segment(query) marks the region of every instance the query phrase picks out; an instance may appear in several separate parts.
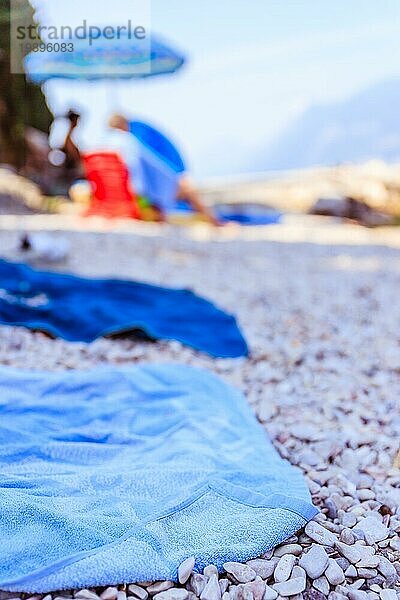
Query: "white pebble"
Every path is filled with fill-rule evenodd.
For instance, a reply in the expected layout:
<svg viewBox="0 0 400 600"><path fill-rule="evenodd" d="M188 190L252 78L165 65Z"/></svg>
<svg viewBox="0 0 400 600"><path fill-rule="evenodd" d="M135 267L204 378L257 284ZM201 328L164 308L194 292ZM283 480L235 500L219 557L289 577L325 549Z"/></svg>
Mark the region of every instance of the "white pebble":
<svg viewBox="0 0 400 600"><path fill-rule="evenodd" d="M247 564L249 566L253 569L257 576L259 576L263 579L268 579L272 575L279 560L276 556L268 560L264 559L256 559L248 561Z"/></svg>
<svg viewBox="0 0 400 600"><path fill-rule="evenodd" d="M82 589L75 594L75 598L78 600L99 600L99 596L95 593L87 589Z"/></svg>
<svg viewBox="0 0 400 600"><path fill-rule="evenodd" d="M273 589L273 588L267 585L266 584L264 596L264 600L276 600L276 599L278 596L278 592Z"/></svg>
<svg viewBox="0 0 400 600"><path fill-rule="evenodd" d="M213 574L209 579L200 597L201 600L221 600L221 592L218 580L217 575Z"/></svg>
<svg viewBox="0 0 400 600"><path fill-rule="evenodd" d="M203 573L206 577L210 578L213 575L217 575L218 577L218 570L216 566L214 565L209 565L204 568Z"/></svg>
<svg viewBox="0 0 400 600"><path fill-rule="evenodd" d="M330 584L334 586L341 584L345 581L345 576L343 571L336 561L330 558L328 566L325 572L325 575Z"/></svg>
<svg viewBox="0 0 400 600"><path fill-rule="evenodd" d="M159 593L154 596L154 600L185 600L189 597L189 593L186 589L174 587Z"/></svg>
<svg viewBox="0 0 400 600"><path fill-rule="evenodd" d="M380 591L380 596L381 600L396 600L398 599L396 591L392 589L384 589Z"/></svg>
<svg viewBox="0 0 400 600"><path fill-rule="evenodd" d="M238 582L242 583L246 583L255 579L256 575L255 571L248 565L235 562L228 562L224 563L223 567L227 573L231 574Z"/></svg>
<svg viewBox="0 0 400 600"><path fill-rule="evenodd" d="M147 587L147 591L151 594L157 594L167 590L173 587L174 587L174 582L166 580L167 581L162 581L156 582Z"/></svg>
<svg viewBox="0 0 400 600"><path fill-rule="evenodd" d="M296 560L295 556L290 554L286 554L281 557L275 569L274 574L274 578L277 583L283 582L289 579Z"/></svg>
<svg viewBox="0 0 400 600"><path fill-rule="evenodd" d="M299 556L302 552L302 546L299 544L288 544L277 547L274 552L274 556L279 558L285 555L286 554L292 554L295 556Z"/></svg>
<svg viewBox="0 0 400 600"><path fill-rule="evenodd" d="M367 517L360 520L357 524L357 529L361 530L364 534L367 543L372 544L383 540L389 535L389 531L387 527L375 517Z"/></svg>
<svg viewBox="0 0 400 600"><path fill-rule="evenodd" d="M311 539L320 544L327 546L334 546L337 540L336 536L325 528L315 521L310 521L305 528L305 532Z"/></svg>
<svg viewBox="0 0 400 600"><path fill-rule="evenodd" d="M325 571L329 563L329 558L326 552L323 547L313 544L308 552L301 557L299 564L306 572L308 576L312 579L316 579L322 575Z"/></svg>
<svg viewBox="0 0 400 600"><path fill-rule="evenodd" d="M190 557L183 561L182 564L179 566L178 571L178 577L179 583L184 584L189 578L193 570L195 563L195 559L194 557Z"/></svg>
<svg viewBox="0 0 400 600"><path fill-rule="evenodd" d="M140 600L145 600L148 598L148 594L147 590L146 590L140 586L135 584L132 584L128 586L128 588L129 592L133 595Z"/></svg>
<svg viewBox="0 0 400 600"><path fill-rule="evenodd" d="M302 578L296 578L283 582L274 584L272 587L278 594L285 597L294 595L302 593L305 589L306 585L306 581Z"/></svg>
<svg viewBox="0 0 400 600"><path fill-rule="evenodd" d="M101 600L114 600L117 598L118 590L116 587L107 587L100 595Z"/></svg>
<svg viewBox="0 0 400 600"><path fill-rule="evenodd" d="M354 564L361 560L361 553L359 549L355 545L349 546L341 542L337 542L336 547L339 551L349 562Z"/></svg>
<svg viewBox="0 0 400 600"><path fill-rule="evenodd" d="M313 587L319 591L326 597L328 596L330 590L330 586L328 581L324 574L323 575L313 581Z"/></svg>

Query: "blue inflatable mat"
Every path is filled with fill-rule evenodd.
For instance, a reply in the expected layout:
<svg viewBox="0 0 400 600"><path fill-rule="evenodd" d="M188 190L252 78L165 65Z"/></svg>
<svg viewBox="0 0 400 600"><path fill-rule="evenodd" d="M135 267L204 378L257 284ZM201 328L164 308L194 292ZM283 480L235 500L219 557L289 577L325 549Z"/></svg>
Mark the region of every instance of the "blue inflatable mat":
<svg viewBox="0 0 400 600"><path fill-rule="evenodd" d="M270 207L261 204L249 203L235 203L217 204L212 207L215 215L221 223L235 222L245 226L256 226L277 224L281 222L283 214ZM194 214L194 210L186 200L177 200L170 210L170 214Z"/></svg>
<svg viewBox="0 0 400 600"><path fill-rule="evenodd" d="M20 371L0 366L0 590L42 593L53 590L151 580L176 579L178 565L189 556L195 556L196 571L213 562L220 570L225 561L243 561L259 555L290 537L317 513L301 473L278 455L255 418L242 395L208 372L178 365L158 365L127 368L57 373Z"/></svg>
<svg viewBox="0 0 400 600"><path fill-rule="evenodd" d="M26 265L0 260L0 323L45 331L51 335L71 341L90 342L101 336L139 331L154 339L175 340L216 357L230 358L248 355L248 348L233 316L226 313L208 301L185 289L171 289L137 282L112 279L87 279L71 275L34 270Z"/></svg>
<svg viewBox="0 0 400 600"><path fill-rule="evenodd" d="M215 213L219 220L224 223L229 222L236 222L246 226L269 225L280 223L283 215L273 208L262 204L252 203L243 203L223 204L218 204L214 206Z"/></svg>

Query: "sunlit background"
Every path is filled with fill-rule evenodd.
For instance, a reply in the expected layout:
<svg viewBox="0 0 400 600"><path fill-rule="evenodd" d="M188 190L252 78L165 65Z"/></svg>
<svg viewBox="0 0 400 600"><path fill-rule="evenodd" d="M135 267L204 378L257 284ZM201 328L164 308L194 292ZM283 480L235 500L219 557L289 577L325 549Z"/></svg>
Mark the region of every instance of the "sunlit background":
<svg viewBox="0 0 400 600"><path fill-rule="evenodd" d="M84 114L81 137L94 137L109 113L118 110L154 122L169 134L183 150L192 171L197 178L302 167L317 164L334 164L346 161L359 162L376 157L391 161L400 160L400 78L399 45L400 7L398 0L358 0L317 3L313 0L224 0L216 1L152 0L152 27L187 57L187 64L176 76L149 80L91 84L86 82L50 81L44 86L49 103L55 114L61 114L72 106L80 108ZM129 0L87 0L32 0L42 23L63 22L70 24L86 18L93 24L124 23L131 13Z"/></svg>

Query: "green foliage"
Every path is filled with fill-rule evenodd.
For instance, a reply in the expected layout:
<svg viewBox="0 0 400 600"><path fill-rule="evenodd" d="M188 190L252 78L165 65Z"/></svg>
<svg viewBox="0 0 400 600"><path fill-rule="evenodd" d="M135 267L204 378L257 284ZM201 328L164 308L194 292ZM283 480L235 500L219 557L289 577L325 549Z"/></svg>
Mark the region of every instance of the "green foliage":
<svg viewBox="0 0 400 600"><path fill-rule="evenodd" d="M24 141L24 130L26 126L31 126L43 131L48 132L52 117L46 103L45 98L40 88L29 83L23 74L10 74L10 0L0 0L0 163L7 163L20 168L24 163L25 146ZM28 0L17 0L17 7L24 19L34 23L34 11Z"/></svg>

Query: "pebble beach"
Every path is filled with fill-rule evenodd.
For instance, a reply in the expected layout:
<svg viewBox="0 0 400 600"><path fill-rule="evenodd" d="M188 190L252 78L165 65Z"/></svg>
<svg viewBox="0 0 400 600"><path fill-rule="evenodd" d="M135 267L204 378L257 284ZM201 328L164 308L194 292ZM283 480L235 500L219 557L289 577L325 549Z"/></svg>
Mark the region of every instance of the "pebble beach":
<svg viewBox="0 0 400 600"><path fill-rule="evenodd" d="M204 225L185 228L172 226L111 224L93 220L90 225L61 216L4 217L0 227L0 256L13 260L24 260L17 250L20 232L47 229L51 235L68 240L70 251L66 264L46 265L32 257L35 266L73 272L79 275L128 278L167 286L188 287L235 315L252 351L248 359L214 359L174 342L149 343L130 339L99 339L91 344L70 343L18 328L0 326L0 364L21 368L54 370L85 369L101 365L125 365L152 362L177 362L209 369L242 391L280 455L302 470L320 514L301 531L280 546L243 564L227 563L222 575L211 565L201 573L193 573L194 561L190 556L179 570L179 582L125 582L117 587L62 591L45 596L46 600L72 599L83 600L194 600L269 600L284 598L312 600L400 600L400 301L400 234L395 231L384 233L336 223L327 228L324 221L312 221L314 227L286 224L250 232L236 227L217 232ZM0 600L16 597L15 593L0 592Z"/></svg>

